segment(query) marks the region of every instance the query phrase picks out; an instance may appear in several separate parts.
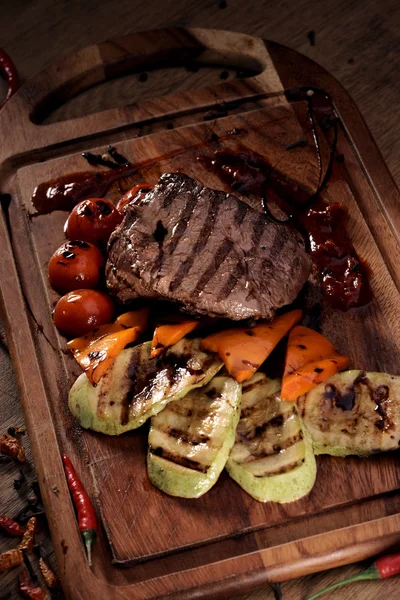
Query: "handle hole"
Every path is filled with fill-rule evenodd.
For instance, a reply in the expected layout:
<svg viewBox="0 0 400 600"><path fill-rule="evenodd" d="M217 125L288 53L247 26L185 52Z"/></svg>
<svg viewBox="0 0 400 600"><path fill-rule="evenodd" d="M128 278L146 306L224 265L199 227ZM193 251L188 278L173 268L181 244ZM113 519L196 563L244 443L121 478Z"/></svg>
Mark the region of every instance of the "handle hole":
<svg viewBox="0 0 400 600"><path fill-rule="evenodd" d="M242 69L223 65L206 65L194 62L186 66L170 67L154 69L132 73L97 84L86 89L64 102L62 98L63 94L62 90L57 91L31 115L31 120L38 125L44 125L68 120L81 117L103 111L108 109L119 108L154 98L158 98L173 93L199 89L212 85L229 82L237 78L241 79L255 76L262 72L262 67Z"/></svg>

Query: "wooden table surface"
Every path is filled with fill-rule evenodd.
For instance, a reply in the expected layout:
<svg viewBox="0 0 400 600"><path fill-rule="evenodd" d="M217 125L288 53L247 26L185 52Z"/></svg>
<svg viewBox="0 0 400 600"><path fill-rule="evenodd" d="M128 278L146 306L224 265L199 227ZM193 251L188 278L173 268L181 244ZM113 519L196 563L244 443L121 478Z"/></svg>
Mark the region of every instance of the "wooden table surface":
<svg viewBox="0 0 400 600"><path fill-rule="evenodd" d="M343 83L357 103L396 181L400 186L400 125L399 116L400 88L400 0L326 0L313 2L306 0L271 2L267 0L148 0L144 2L128 0L111 1L48 0L1 2L0 46L5 48L13 58L24 81L61 56L85 45L138 30L171 26L210 27L240 31L270 39L294 48L320 63ZM0 434L10 426L23 425L23 418L11 364L4 342L0 346ZM27 479L19 492L12 486L19 469L13 464L0 464L0 514L16 515L25 507L30 482L35 478L26 435L24 441L29 460L24 470ZM283 600L304 600L312 591L357 571L361 565L355 565L287 582L282 584ZM340 599L376 600L381 594L388 600L397 600L400 595L400 578L378 582L360 583L325 596L327 600ZM150 77L145 87L138 81L131 90L133 99L167 91L182 82ZM19 598L16 589L16 571L0 576L0 598ZM272 589L264 588L235 598L239 600L267 600L275 598ZM13 546L13 542L0 537L0 552ZM44 528L41 537L46 546L50 547L49 536ZM0 80L0 97L6 87ZM315 36L315 44L311 45L312 32Z"/></svg>

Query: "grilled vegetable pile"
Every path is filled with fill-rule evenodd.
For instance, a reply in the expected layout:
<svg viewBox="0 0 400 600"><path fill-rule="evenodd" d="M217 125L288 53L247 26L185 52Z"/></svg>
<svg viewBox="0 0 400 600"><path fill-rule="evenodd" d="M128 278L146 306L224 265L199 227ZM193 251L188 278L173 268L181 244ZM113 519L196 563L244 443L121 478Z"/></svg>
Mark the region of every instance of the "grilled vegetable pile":
<svg viewBox="0 0 400 600"><path fill-rule="evenodd" d="M250 495L257 500L284 503L294 501L308 494L314 485L317 471L315 453L342 456L353 454L364 456L377 452L398 448L400 440L400 378L385 374L356 371L337 372L347 366L349 359L339 354L331 343L319 333L297 324L301 318L301 311L291 311L268 323L261 323L252 328L238 327L201 337L201 323L182 316L156 327L152 340L123 349L122 335L129 345L144 335L149 322L148 313L143 310L123 314L113 323L101 327L69 344L75 357L85 370L72 387L69 398L70 411L82 426L109 435L118 435L137 428L150 419L147 465L150 482L165 493L186 498L197 498L210 490L225 467L230 476ZM288 334L285 358L280 378L270 379L258 370L277 344Z"/></svg>

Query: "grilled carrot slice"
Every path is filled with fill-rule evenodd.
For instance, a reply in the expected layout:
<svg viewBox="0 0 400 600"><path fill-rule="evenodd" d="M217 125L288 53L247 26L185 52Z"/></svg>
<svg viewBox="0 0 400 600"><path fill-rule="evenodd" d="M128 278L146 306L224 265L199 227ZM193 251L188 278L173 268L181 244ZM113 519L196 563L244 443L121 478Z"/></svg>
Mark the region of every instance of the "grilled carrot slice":
<svg viewBox="0 0 400 600"><path fill-rule="evenodd" d="M233 328L213 334L203 339L201 345L203 349L218 353L229 373L236 381L242 382L250 378L258 369L279 342L302 317L302 310L295 310L277 317L272 322L261 322L252 328Z"/></svg>

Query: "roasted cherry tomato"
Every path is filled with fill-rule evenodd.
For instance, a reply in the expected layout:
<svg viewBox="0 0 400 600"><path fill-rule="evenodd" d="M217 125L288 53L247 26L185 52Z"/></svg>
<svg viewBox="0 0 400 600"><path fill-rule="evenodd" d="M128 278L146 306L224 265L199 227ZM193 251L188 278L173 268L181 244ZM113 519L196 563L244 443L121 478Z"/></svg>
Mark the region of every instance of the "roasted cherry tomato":
<svg viewBox="0 0 400 600"><path fill-rule="evenodd" d="M123 214L124 212L124 208L132 201L137 197L137 201L140 201L141 197L149 191L153 189L155 185L149 184L138 184L133 187L123 195L119 201L117 206L117 210Z"/></svg>
<svg viewBox="0 0 400 600"><path fill-rule="evenodd" d="M76 337L84 335L98 326L110 323L113 319L115 307L111 298L105 293L99 291L87 289L82 289L70 292L62 297L58 302L54 311L54 322L59 331L68 337Z"/></svg>
<svg viewBox="0 0 400 600"><path fill-rule="evenodd" d="M117 226L122 221L122 216L110 201L100 198L91 198L78 203L71 212L65 225L65 230L66 236L70 239L80 239L102 247L106 245L110 235Z"/></svg>
<svg viewBox="0 0 400 600"><path fill-rule="evenodd" d="M57 291L64 294L75 289L92 288L96 288L98 284L104 264L104 259L102 253L96 246L84 241L70 241L59 247L53 255L49 262L49 266L48 270L50 283Z"/></svg>

